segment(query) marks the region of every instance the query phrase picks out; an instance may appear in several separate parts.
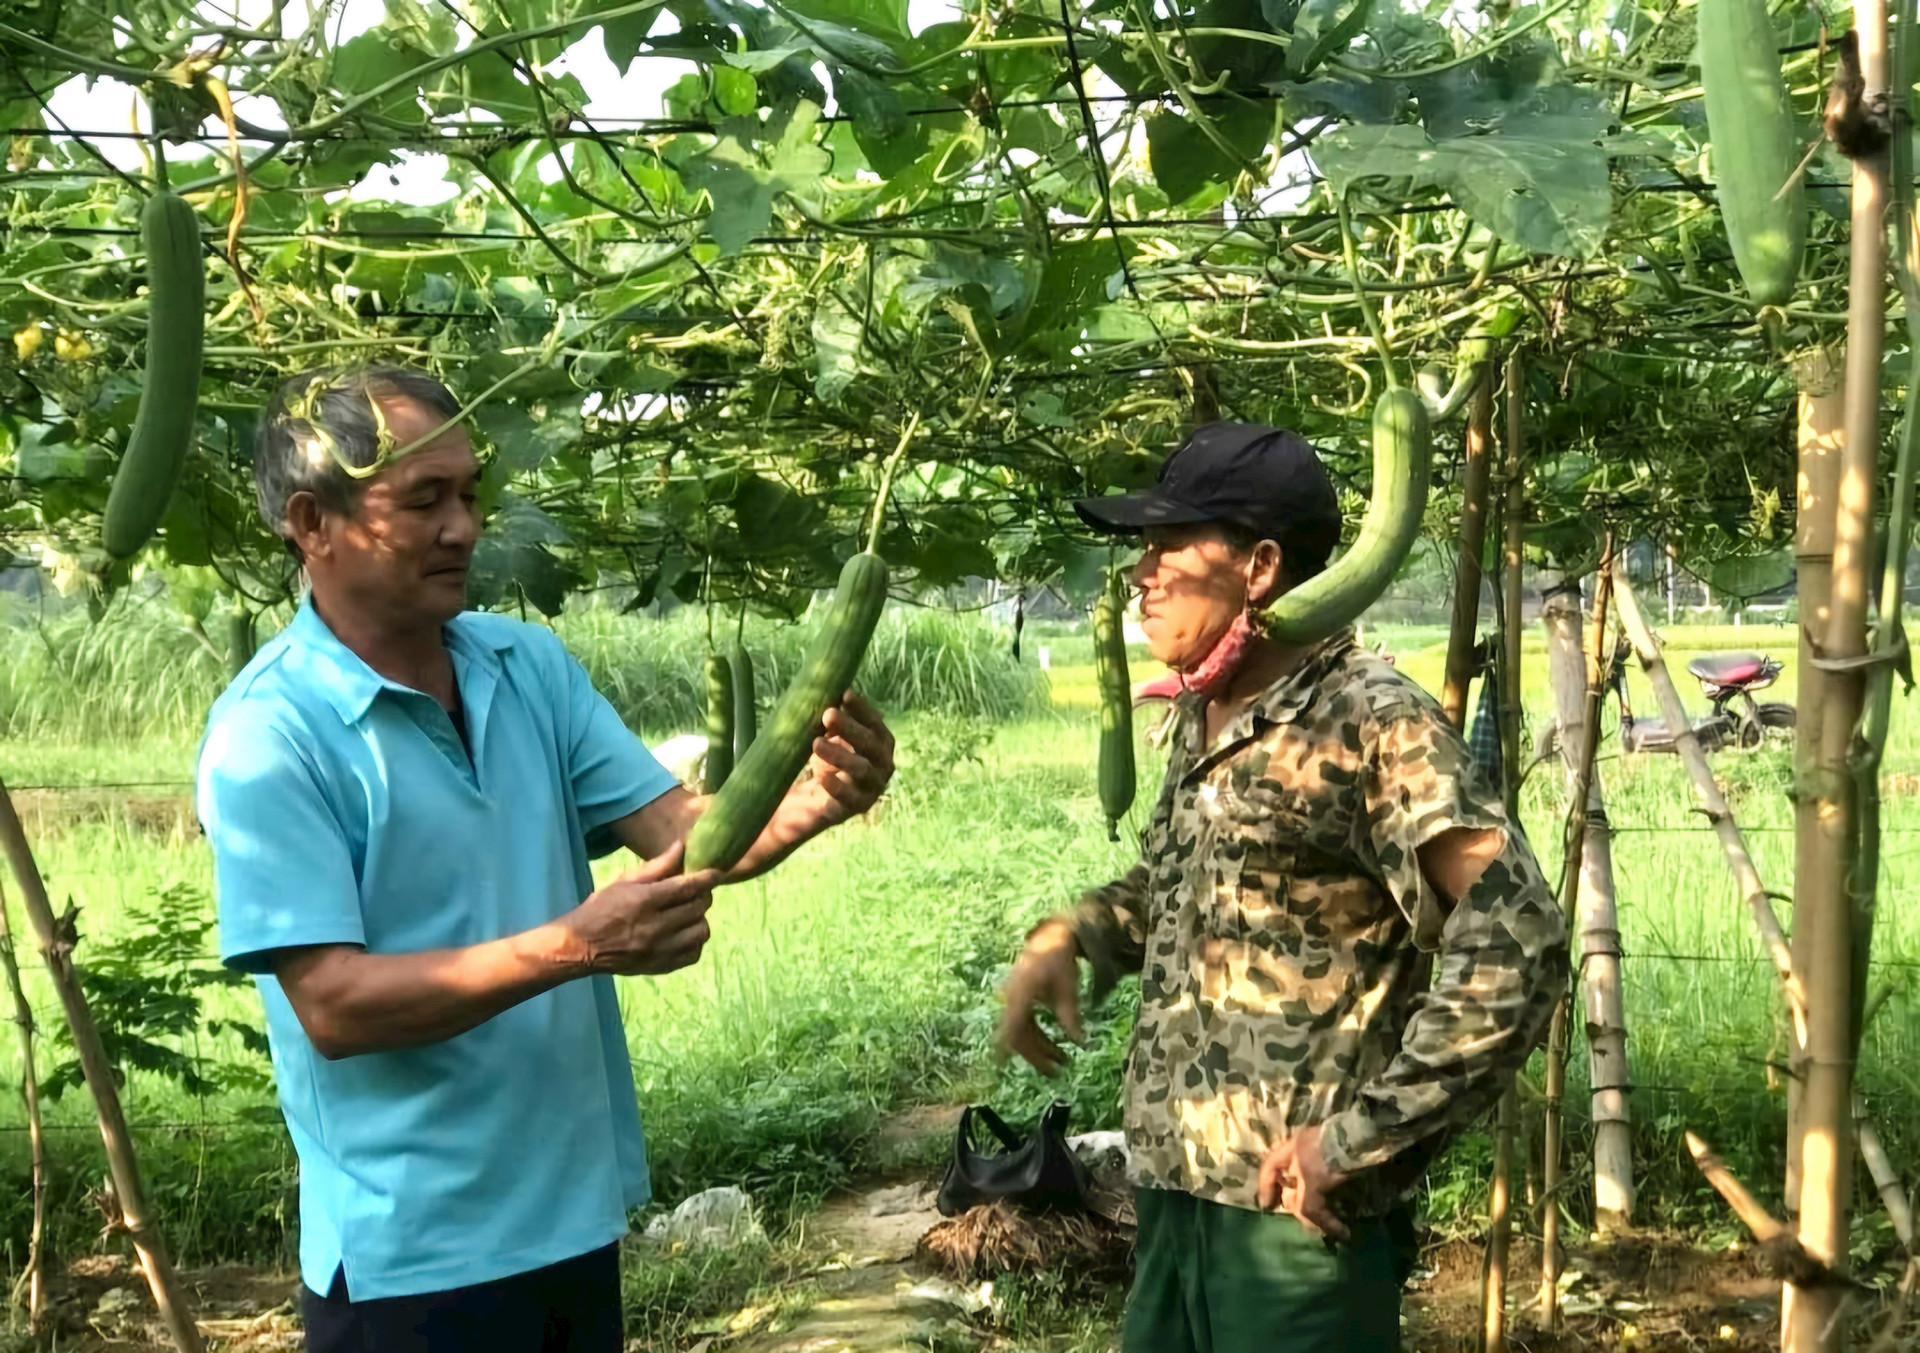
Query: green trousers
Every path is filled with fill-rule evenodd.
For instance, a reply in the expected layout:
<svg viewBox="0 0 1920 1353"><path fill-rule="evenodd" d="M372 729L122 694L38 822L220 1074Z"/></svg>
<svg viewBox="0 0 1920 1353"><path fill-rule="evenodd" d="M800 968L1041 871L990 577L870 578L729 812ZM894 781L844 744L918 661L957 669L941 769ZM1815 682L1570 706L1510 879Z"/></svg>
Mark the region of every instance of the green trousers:
<svg viewBox="0 0 1920 1353"><path fill-rule="evenodd" d="M1401 1290L1414 1258L1414 1232L1407 1212L1354 1224L1350 1240L1332 1246L1289 1215L1263 1213L1202 1200L1182 1192L1142 1188L1135 1193L1138 1224L1134 1278L1123 1328L1122 1353L1398 1353Z"/></svg>

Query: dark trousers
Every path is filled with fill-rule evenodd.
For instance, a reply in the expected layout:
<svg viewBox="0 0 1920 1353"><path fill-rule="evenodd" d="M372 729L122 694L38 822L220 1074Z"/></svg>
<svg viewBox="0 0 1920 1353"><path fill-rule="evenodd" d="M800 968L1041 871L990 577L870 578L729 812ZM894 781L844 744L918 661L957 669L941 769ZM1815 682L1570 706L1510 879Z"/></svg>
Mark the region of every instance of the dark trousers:
<svg viewBox="0 0 1920 1353"><path fill-rule="evenodd" d="M1135 1193L1138 1222L1134 1279L1129 1296L1122 1341L1123 1353L1398 1353L1401 1286L1412 1269L1414 1233L1408 1213L1353 1223L1351 1240L1332 1246L1289 1215L1265 1213L1204 1201L1182 1192L1141 1188Z"/></svg>
<svg viewBox="0 0 1920 1353"><path fill-rule="evenodd" d="M323 1296L303 1287L303 1313L308 1353L578 1353L621 1353L624 1342L617 1244L548 1267L468 1287L418 1295L355 1301L347 1293L343 1272L336 1275L331 1290Z"/></svg>

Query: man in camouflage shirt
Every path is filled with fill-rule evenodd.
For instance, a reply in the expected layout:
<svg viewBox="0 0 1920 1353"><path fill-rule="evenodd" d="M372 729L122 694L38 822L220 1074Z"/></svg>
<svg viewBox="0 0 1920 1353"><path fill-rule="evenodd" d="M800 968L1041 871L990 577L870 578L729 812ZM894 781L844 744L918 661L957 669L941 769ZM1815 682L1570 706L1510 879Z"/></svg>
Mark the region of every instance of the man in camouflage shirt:
<svg viewBox="0 0 1920 1353"><path fill-rule="evenodd" d="M1312 449L1289 432L1211 423L1168 461L1156 491L1079 505L1094 526L1144 535L1146 552L1134 575L1154 656L1188 675L1165 783L1133 870L1034 931L1007 987L1003 1043L1050 1074L1062 1056L1033 1020L1042 1005L1078 1040L1078 957L1091 966L1096 1000L1124 974L1140 975L1140 1010L1125 1076L1125 1118L1141 1228L1124 1338L1126 1353L1233 1353L1394 1349L1413 1229L1403 1199L1450 1132L1486 1110L1534 1046L1566 984L1566 925L1526 843L1472 773L1465 743L1424 690L1341 632L1303 648L1284 648L1259 632L1257 612L1325 565L1340 532L1336 495Z"/></svg>

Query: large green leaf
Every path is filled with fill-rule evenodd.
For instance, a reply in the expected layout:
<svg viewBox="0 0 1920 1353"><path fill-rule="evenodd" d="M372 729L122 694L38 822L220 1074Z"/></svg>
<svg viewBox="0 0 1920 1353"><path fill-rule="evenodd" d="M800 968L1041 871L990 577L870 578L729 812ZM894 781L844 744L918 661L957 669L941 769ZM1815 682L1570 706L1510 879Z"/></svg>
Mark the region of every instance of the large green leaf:
<svg viewBox="0 0 1920 1353"><path fill-rule="evenodd" d="M820 112L817 106L803 102L784 120L765 159L737 133L726 134L712 149L688 161L681 173L690 186L709 192L714 205L708 224L710 234L725 254L736 253L768 228L775 200L784 193L813 187L830 166L830 157L814 143L813 132Z"/></svg>
<svg viewBox="0 0 1920 1353"><path fill-rule="evenodd" d="M1183 203L1210 184L1223 184L1257 162L1267 143L1274 118L1271 104L1248 102L1209 105L1205 111L1219 137L1236 152L1230 155L1208 136L1193 113L1164 112L1151 115L1146 122L1150 159L1155 180L1171 202Z"/></svg>
<svg viewBox="0 0 1920 1353"><path fill-rule="evenodd" d="M529 501L507 494L476 550L469 575L470 601L479 606L497 605L512 598L516 588L547 617L560 614L567 592L579 583L578 575L550 552L550 547L566 542L568 534L553 518Z"/></svg>
<svg viewBox="0 0 1920 1353"><path fill-rule="evenodd" d="M1371 180L1405 180L1418 187L1437 187L1452 193L1473 218L1502 238L1530 251L1570 257L1588 257L1602 244L1611 212L1607 154L1599 143L1552 119L1540 119L1526 134L1510 128L1490 134L1435 139L1420 128L1406 125L1345 127L1314 146L1314 157L1339 192Z"/></svg>

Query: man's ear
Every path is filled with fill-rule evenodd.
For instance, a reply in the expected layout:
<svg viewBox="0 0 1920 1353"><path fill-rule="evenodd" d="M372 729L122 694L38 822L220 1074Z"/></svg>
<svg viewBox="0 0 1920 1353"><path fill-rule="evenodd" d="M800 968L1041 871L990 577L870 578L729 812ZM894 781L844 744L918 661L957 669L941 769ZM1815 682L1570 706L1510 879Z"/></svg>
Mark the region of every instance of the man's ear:
<svg viewBox="0 0 1920 1353"><path fill-rule="evenodd" d="M1249 557L1247 574L1249 605L1257 611L1272 603L1283 591L1283 550L1276 541L1262 540L1256 544Z"/></svg>
<svg viewBox="0 0 1920 1353"><path fill-rule="evenodd" d="M295 545L305 560L330 557L330 543L324 529L324 513L316 496L310 491L300 490L290 496L285 507L285 530L287 539Z"/></svg>

